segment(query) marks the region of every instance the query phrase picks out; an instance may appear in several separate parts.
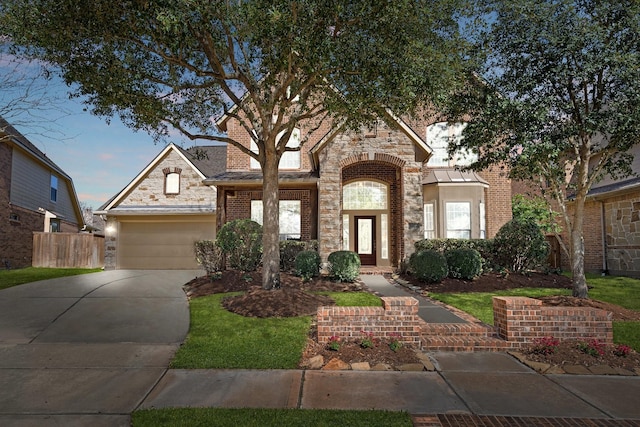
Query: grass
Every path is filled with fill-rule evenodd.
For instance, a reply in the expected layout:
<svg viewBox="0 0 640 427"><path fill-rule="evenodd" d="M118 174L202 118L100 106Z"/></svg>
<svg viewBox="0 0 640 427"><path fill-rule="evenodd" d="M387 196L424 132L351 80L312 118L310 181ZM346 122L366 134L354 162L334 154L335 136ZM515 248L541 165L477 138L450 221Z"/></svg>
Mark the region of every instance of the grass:
<svg viewBox="0 0 640 427"><path fill-rule="evenodd" d="M313 425L317 427L332 426L368 427L374 425L383 425L389 427L412 427L411 417L405 412L397 412L374 410L365 411L289 409L238 409L216 408L170 408L168 409L138 410L132 414L132 427L183 426L195 427L202 426L231 427L258 427L267 426L292 427Z"/></svg>
<svg viewBox="0 0 640 427"><path fill-rule="evenodd" d="M226 294L218 294L197 298L190 301L191 322L189 334L185 343L178 351L171 364L171 368L202 369L224 368L235 369L291 369L296 368L301 356L311 322L311 317L281 318L251 318L238 315L225 310L221 305L222 297L236 295L237 293Z"/></svg>
<svg viewBox="0 0 640 427"><path fill-rule="evenodd" d="M97 269L75 268L43 268L29 267L27 268L8 270L0 270L0 290L3 289L22 284L43 280L76 275L103 271L99 268Z"/></svg>
<svg viewBox="0 0 640 427"><path fill-rule="evenodd" d="M518 296L537 297L551 295L571 295L571 290L552 288L523 288L518 289L486 293L430 293L430 297L460 309L472 315L487 324L493 324L492 296ZM632 278L617 276L609 276L587 275L587 280L589 287L589 297L595 299L618 305L628 309L640 311L640 280ZM640 322L613 321L614 342L631 346L635 350L640 352Z"/></svg>
<svg viewBox="0 0 640 427"><path fill-rule="evenodd" d="M311 317L281 318L250 318L231 313L222 307L221 302L225 296L237 295L237 293L211 295L190 300L190 309L191 321L189 333L185 344L181 346L171 364L171 368L196 369L295 369L301 358L311 323ZM368 293L326 292L340 306L380 306L383 302L376 296Z"/></svg>

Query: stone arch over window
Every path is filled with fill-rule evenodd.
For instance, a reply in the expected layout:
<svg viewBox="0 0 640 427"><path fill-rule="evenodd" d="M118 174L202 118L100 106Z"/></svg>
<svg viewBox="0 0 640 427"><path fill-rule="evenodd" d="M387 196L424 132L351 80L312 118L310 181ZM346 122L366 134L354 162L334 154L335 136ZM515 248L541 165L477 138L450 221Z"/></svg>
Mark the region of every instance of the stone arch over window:
<svg viewBox="0 0 640 427"><path fill-rule="evenodd" d="M343 168L345 168L356 163L374 161L372 162L386 163L401 168L406 164L406 161L390 154L384 153L359 153L350 156L341 160L339 165Z"/></svg>

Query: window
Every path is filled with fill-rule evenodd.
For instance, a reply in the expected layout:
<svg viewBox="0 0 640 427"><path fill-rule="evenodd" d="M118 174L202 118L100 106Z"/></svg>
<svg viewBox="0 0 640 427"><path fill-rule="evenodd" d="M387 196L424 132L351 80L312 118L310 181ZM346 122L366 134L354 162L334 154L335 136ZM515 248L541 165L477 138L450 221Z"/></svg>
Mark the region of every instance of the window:
<svg viewBox="0 0 640 427"><path fill-rule="evenodd" d="M427 141L433 150L433 155L429 160L427 164L432 167L452 167L456 165L468 165L477 159L477 156L471 152L466 150L458 152L454 158L450 158L447 152L448 146L450 142L459 142L463 138L462 133L467 125L466 123L458 123L450 124L446 122L440 122L428 126L426 134Z"/></svg>
<svg viewBox="0 0 640 427"><path fill-rule="evenodd" d="M428 203L424 205L424 239L432 239L436 238L435 222L434 211L434 203Z"/></svg>
<svg viewBox="0 0 640 427"><path fill-rule="evenodd" d="M343 209L348 210L358 210L387 209L388 205L387 187L385 184L372 181L358 181L344 185L343 190Z"/></svg>
<svg viewBox="0 0 640 427"><path fill-rule="evenodd" d="M165 194L180 194L180 173L176 172L170 172L165 175Z"/></svg>
<svg viewBox="0 0 640 427"><path fill-rule="evenodd" d="M381 239L381 248L380 255L382 259L389 259L389 253L388 230L388 214L380 214L380 223L381 231L380 229Z"/></svg>
<svg viewBox="0 0 640 427"><path fill-rule="evenodd" d="M349 214L343 214L343 225L342 223L343 229L342 237L343 243L343 250L349 250L350 240L349 229L350 225L349 218Z"/></svg>
<svg viewBox="0 0 640 427"><path fill-rule="evenodd" d="M61 232L61 226L60 221L61 220L52 218L53 219L50 219L49 227L49 231L53 233L56 232Z"/></svg>
<svg viewBox="0 0 640 427"><path fill-rule="evenodd" d="M50 178L50 200L53 202L57 202L58 184L58 179L55 175L51 175Z"/></svg>
<svg viewBox="0 0 640 427"><path fill-rule="evenodd" d="M298 151L286 151L281 157L279 165L279 169L300 169L301 165L301 153L299 149ZM286 146L292 148L296 148L300 146L300 130L296 128L292 132L288 142L287 142ZM252 157L250 159L250 169L260 169L260 165L258 161ZM251 142L250 150L255 153L258 153L257 143L253 140ZM285 131L278 133L277 140L279 141Z"/></svg>
<svg viewBox="0 0 640 427"><path fill-rule="evenodd" d="M301 202L298 200L281 200L279 203L279 214L280 240L297 239L301 239ZM262 200L251 200L251 219L263 225L263 204Z"/></svg>
<svg viewBox="0 0 640 427"><path fill-rule="evenodd" d="M467 202L448 202L445 204L446 234L446 238L470 239L471 235L471 204Z"/></svg>
<svg viewBox="0 0 640 427"><path fill-rule="evenodd" d="M479 204L480 231L480 235L478 236L482 239L486 239L486 218L485 205L482 201Z"/></svg>

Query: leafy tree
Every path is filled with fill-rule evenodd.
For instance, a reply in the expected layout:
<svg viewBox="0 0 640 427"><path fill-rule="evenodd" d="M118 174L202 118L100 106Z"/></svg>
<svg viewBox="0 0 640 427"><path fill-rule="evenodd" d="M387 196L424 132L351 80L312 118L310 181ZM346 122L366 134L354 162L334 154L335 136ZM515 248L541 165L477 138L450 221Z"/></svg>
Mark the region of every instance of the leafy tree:
<svg viewBox="0 0 640 427"><path fill-rule="evenodd" d="M558 213L552 210L550 206L544 198L539 196L532 196L528 197L522 194L517 194L512 197L512 215L513 219L523 222L527 222L531 221L535 222L542 231L546 233L552 233L556 234L561 232L561 228L558 223Z"/></svg>
<svg viewBox="0 0 640 427"><path fill-rule="evenodd" d="M561 242L565 253L570 257L574 296L588 297L584 268L583 222L586 196L593 184L607 175L617 178L632 174L630 148L640 141L640 2L632 0L609 1L591 0L555 0L542 2L535 0L486 0L478 18L485 26L473 24L468 33L476 44L475 58L482 67L477 84L451 98L451 116L469 115L474 118L465 131L465 139L456 147L450 143L450 149L469 148L479 153L478 161L471 166L475 169L497 164L507 166L512 178L534 180L544 197L556 207L562 218L569 242Z"/></svg>
<svg viewBox="0 0 640 427"><path fill-rule="evenodd" d="M162 137L173 127L193 139L215 140L230 143L259 162L263 175L264 229L263 288L279 287L278 163L284 151L299 150L311 133L327 122L353 127L383 116L385 106L396 114L404 114L456 82L459 43L457 21L453 16L457 0L413 1L354 0L348 2L329 0L165 0L161 1L127 0L115 4L110 0L5 0L0 8L0 27L31 55L58 65L66 82L78 84L80 95L85 95L94 113L107 116L118 114L127 125ZM236 119L257 144L258 152L254 153L235 135L220 135L213 119L224 114ZM301 121L312 130L303 135L300 147L285 147L290 135Z"/></svg>

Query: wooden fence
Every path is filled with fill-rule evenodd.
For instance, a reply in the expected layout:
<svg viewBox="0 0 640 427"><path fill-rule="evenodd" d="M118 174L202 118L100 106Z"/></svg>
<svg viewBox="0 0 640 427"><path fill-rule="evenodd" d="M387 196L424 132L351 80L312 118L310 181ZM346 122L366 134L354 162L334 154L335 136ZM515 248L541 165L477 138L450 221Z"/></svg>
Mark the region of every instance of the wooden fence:
<svg viewBox="0 0 640 427"><path fill-rule="evenodd" d="M64 268L99 268L104 267L104 237L92 234L70 233L54 233L34 232L33 239L33 251L32 266L37 267Z"/></svg>

